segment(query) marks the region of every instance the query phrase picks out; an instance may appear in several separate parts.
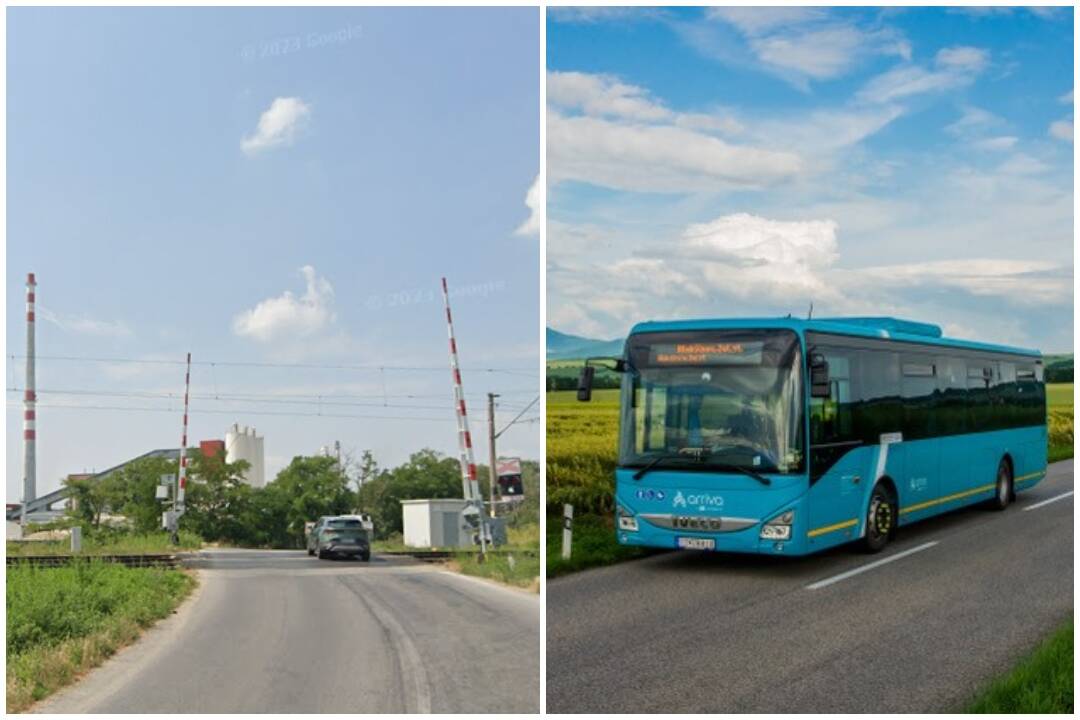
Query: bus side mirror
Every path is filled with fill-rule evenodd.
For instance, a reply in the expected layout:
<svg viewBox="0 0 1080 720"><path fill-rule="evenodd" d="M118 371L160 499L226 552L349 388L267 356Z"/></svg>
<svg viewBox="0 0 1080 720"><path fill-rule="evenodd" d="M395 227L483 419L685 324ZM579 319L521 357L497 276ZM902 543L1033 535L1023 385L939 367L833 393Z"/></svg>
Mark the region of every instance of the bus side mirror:
<svg viewBox="0 0 1080 720"><path fill-rule="evenodd" d="M595 371L595 368L586 363L582 368L579 378L577 393L577 400L583 402L587 402L591 400L592 383Z"/></svg>
<svg viewBox="0 0 1080 720"><path fill-rule="evenodd" d="M810 357L810 374L811 398L824 398L826 399L830 397L830 388L828 364L823 355L819 354L812 354Z"/></svg>

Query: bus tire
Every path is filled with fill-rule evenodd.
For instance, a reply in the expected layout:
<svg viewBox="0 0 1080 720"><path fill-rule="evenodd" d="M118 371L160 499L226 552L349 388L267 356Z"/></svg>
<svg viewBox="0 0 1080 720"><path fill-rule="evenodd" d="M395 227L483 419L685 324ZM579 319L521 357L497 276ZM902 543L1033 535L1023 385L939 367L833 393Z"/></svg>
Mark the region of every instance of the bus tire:
<svg viewBox="0 0 1080 720"><path fill-rule="evenodd" d="M1005 459L1002 459L999 464L995 488L995 494L994 498L991 502L992 509L999 511L1004 511L1010 503L1013 497L1013 480L1011 467Z"/></svg>
<svg viewBox="0 0 1080 720"><path fill-rule="evenodd" d="M878 482L872 490L865 520L866 526L864 537L864 550L869 553L877 553L884 549L895 532L898 516L896 502L888 486L882 482Z"/></svg>

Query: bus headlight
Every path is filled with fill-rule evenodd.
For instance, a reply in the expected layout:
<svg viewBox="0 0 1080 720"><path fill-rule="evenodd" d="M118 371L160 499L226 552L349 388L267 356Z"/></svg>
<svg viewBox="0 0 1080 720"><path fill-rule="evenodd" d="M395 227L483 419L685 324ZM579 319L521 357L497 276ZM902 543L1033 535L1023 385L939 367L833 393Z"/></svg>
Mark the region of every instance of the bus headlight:
<svg viewBox="0 0 1080 720"><path fill-rule="evenodd" d="M789 540L791 537L792 527L794 520L794 510L789 510L774 518L763 525L760 534L760 539L773 540Z"/></svg>
<svg viewBox="0 0 1080 720"><path fill-rule="evenodd" d="M639 529L637 520L630 511L617 504L616 510L618 526L620 530L635 532Z"/></svg>

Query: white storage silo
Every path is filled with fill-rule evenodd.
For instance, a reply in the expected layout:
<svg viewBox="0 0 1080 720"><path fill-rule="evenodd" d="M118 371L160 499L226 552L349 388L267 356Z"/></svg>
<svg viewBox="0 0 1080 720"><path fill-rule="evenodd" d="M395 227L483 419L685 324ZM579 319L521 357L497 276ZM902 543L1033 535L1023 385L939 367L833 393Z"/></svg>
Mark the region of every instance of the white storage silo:
<svg viewBox="0 0 1080 720"><path fill-rule="evenodd" d="M257 435L255 429L235 423L226 433L226 461L230 463L240 460L248 461L250 467L245 474L244 479L250 486L262 488L265 484L264 469L264 438Z"/></svg>

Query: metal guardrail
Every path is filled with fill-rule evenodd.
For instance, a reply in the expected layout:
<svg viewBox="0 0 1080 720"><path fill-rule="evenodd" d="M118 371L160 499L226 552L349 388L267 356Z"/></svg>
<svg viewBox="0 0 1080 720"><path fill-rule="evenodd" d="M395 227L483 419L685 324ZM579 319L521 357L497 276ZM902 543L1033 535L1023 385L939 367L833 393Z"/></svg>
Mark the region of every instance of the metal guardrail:
<svg viewBox="0 0 1080 720"><path fill-rule="evenodd" d="M30 565L38 567L57 567L79 562L87 562L94 561L118 563L128 567L144 568L149 567L157 567L176 568L181 566L183 558L177 554L166 553L162 554L98 555L94 554L32 555L7 555L7 566L24 565Z"/></svg>

